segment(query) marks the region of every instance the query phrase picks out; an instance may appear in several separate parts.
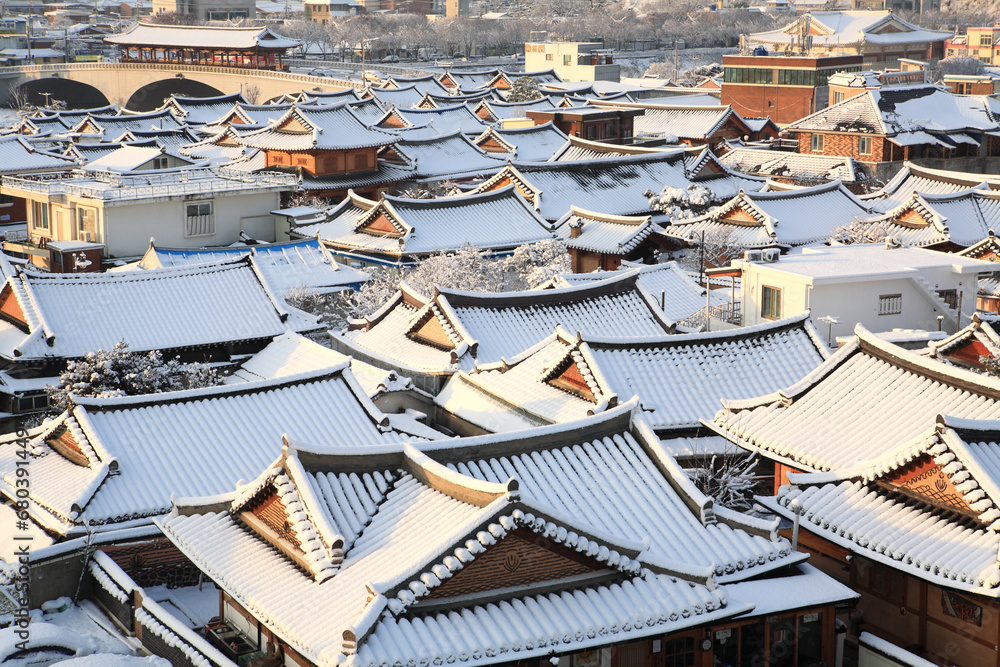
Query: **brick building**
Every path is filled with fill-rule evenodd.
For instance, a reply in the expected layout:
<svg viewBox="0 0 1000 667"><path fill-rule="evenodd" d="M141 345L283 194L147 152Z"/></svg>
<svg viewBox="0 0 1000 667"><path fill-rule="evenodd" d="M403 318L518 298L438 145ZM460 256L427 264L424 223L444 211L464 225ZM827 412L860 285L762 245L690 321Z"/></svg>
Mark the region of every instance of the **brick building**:
<svg viewBox="0 0 1000 667"><path fill-rule="evenodd" d="M769 117L777 124L787 124L809 115L826 106L826 87L829 76L842 71L857 72L862 69L863 56L858 55L814 56L759 55L725 55L722 60L725 69L720 103L732 106L740 115L752 117Z"/></svg>
<svg viewBox="0 0 1000 667"><path fill-rule="evenodd" d="M986 96L956 96L938 86L926 85L884 90L868 90L790 125L786 131L797 140L799 153L834 155L850 157L874 170L881 163L890 163L919 158L935 158L990 157L1000 155L1000 141L989 133L1000 131L997 115L1000 111L1000 102Z"/></svg>
<svg viewBox="0 0 1000 667"><path fill-rule="evenodd" d="M536 125L542 125L550 122L567 135L587 139L619 144L632 142L635 117L644 115L645 109L595 108L583 108L555 109L530 109L525 112L527 117L533 120Z"/></svg>

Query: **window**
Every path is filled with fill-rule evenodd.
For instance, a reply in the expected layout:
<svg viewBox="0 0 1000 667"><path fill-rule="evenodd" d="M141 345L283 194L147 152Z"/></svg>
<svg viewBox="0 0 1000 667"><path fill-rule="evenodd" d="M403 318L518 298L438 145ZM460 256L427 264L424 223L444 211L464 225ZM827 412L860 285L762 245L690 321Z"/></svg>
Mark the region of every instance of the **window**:
<svg viewBox="0 0 1000 667"><path fill-rule="evenodd" d="M844 91L834 91L833 100L834 104L844 101Z"/></svg>
<svg viewBox="0 0 1000 667"><path fill-rule="evenodd" d="M980 35L980 46L992 46L992 35Z"/></svg>
<svg viewBox="0 0 1000 667"><path fill-rule="evenodd" d="M881 563L877 563L863 558L852 559L852 566L856 575L857 588L870 592L892 604L899 605L905 604L906 592L906 576L900 571Z"/></svg>
<svg viewBox="0 0 1000 667"><path fill-rule="evenodd" d="M156 170L168 168L168 158L165 156L161 156L153 159L152 162L152 169Z"/></svg>
<svg viewBox="0 0 1000 667"><path fill-rule="evenodd" d="M367 154L362 153L354 155L354 168L357 170L364 169L368 168Z"/></svg>
<svg viewBox="0 0 1000 667"><path fill-rule="evenodd" d="M186 205L185 237L213 235L215 232L215 222L213 204L212 202L195 202Z"/></svg>
<svg viewBox="0 0 1000 667"><path fill-rule="evenodd" d="M672 639L664 640L662 648L663 652L662 658L664 667L693 667L695 663L695 642L694 638L689 636Z"/></svg>
<svg viewBox="0 0 1000 667"><path fill-rule="evenodd" d="M568 66L572 64L572 55L564 55L563 58L563 64L564 66Z"/></svg>
<svg viewBox="0 0 1000 667"><path fill-rule="evenodd" d="M554 59L554 55L552 54L545 54L545 60L548 61L553 61Z"/></svg>
<svg viewBox="0 0 1000 667"><path fill-rule="evenodd" d="M902 298L901 294L892 294L890 295L880 295L878 303L878 315L896 315L901 314L902 302Z"/></svg>
<svg viewBox="0 0 1000 667"><path fill-rule="evenodd" d="M870 155L872 152L872 137L859 137L858 144L858 148L859 154L864 155Z"/></svg>
<svg viewBox="0 0 1000 667"><path fill-rule="evenodd" d="M48 204L44 202L34 202L33 205L34 214L33 225L36 229L40 229L49 230L49 217Z"/></svg>
<svg viewBox="0 0 1000 667"><path fill-rule="evenodd" d="M761 309L761 317L767 319L781 319L781 289L767 286L762 286Z"/></svg>
<svg viewBox="0 0 1000 667"><path fill-rule="evenodd" d="M824 148L824 135L815 133L811 134L811 152L823 152Z"/></svg>
<svg viewBox="0 0 1000 667"><path fill-rule="evenodd" d="M937 296L947 303L950 308L956 310L958 309L958 291L955 289L945 289L943 290L935 290Z"/></svg>

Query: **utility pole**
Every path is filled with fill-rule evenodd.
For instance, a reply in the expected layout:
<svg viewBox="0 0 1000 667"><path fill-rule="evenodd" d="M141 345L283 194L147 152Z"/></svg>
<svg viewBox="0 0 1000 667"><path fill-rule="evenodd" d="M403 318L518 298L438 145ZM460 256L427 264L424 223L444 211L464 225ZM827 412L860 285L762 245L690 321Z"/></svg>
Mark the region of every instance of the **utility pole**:
<svg viewBox="0 0 1000 667"><path fill-rule="evenodd" d="M673 80L675 84L678 79L679 74L678 69L678 50L676 38L674 42L673 75Z"/></svg>

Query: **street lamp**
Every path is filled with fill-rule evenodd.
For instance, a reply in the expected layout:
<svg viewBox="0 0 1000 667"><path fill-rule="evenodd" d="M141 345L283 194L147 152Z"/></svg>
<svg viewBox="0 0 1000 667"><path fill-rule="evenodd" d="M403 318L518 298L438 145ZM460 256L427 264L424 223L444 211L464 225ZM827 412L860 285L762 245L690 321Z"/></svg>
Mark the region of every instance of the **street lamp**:
<svg viewBox="0 0 1000 667"><path fill-rule="evenodd" d="M362 50L362 82L365 83L367 82L366 74L365 57L365 44L373 41L377 41L378 38L362 38L361 42Z"/></svg>

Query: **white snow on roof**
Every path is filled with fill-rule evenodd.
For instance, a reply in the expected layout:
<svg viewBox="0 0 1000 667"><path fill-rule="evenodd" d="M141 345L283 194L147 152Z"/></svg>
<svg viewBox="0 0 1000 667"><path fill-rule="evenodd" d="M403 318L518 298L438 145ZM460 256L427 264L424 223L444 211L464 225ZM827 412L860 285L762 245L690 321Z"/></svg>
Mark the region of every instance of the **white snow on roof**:
<svg viewBox="0 0 1000 667"><path fill-rule="evenodd" d="M272 337L290 329L304 331L318 329L316 319L283 303L262 280L249 259L187 268L134 272L35 275L27 273L8 279L6 289L11 289L26 319L28 333L8 321L0 322L0 355L24 360L50 357L77 358L100 348L110 349L123 338L134 351L163 350L244 342Z"/></svg>
<svg viewBox="0 0 1000 667"><path fill-rule="evenodd" d="M301 289L314 293L338 291L368 281L369 274L338 264L323 244L315 238L285 243L261 244L250 246L204 249L170 249L151 246L140 261L127 266L134 269L147 270L174 267L187 267L234 260L253 255L255 263L270 287L280 296L286 296L289 291Z"/></svg>
<svg viewBox="0 0 1000 667"><path fill-rule="evenodd" d="M217 49L233 48L238 49L249 49L257 47L286 50L301 45L301 41L283 37L266 28L256 27L220 27L198 26L178 26L140 22L128 32L104 37L105 43L125 45L141 45Z"/></svg>

